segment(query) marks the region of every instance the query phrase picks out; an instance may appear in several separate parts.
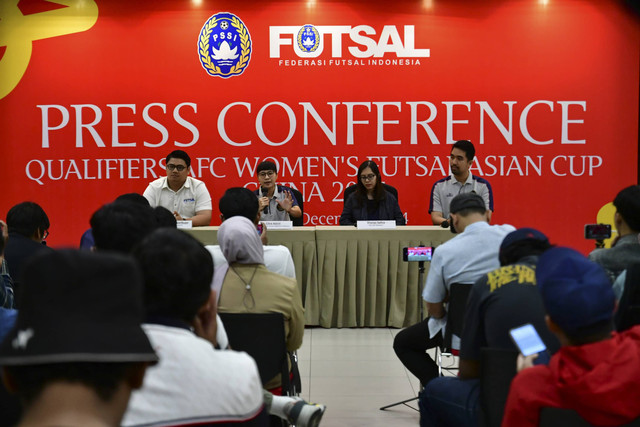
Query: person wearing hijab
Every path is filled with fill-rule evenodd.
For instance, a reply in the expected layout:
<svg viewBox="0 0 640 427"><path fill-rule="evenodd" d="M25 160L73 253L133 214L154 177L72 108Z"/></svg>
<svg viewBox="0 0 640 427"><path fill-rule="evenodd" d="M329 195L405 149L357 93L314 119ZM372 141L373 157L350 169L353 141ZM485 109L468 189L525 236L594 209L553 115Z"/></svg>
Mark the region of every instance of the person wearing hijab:
<svg viewBox="0 0 640 427"><path fill-rule="evenodd" d="M222 313L282 313L284 317L287 351L293 351L301 347L305 323L301 295L296 280L269 271L264 265L263 248L254 224L246 218L237 216L225 220L219 228L217 238L228 265L221 287L218 307L218 311ZM280 386L280 375L266 383L265 388L272 389Z"/></svg>

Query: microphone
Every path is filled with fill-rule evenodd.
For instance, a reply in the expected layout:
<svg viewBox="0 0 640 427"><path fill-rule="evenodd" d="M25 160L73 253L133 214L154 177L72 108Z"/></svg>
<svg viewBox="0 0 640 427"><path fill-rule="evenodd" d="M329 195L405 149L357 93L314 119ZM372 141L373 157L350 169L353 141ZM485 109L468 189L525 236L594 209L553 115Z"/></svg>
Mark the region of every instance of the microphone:
<svg viewBox="0 0 640 427"><path fill-rule="evenodd" d="M447 220L445 220L439 225L443 228L448 228L449 226L449 221Z"/></svg>
<svg viewBox="0 0 640 427"><path fill-rule="evenodd" d="M268 189L265 187L261 187L260 190L263 197L266 197L268 193ZM264 215L265 214L268 214L270 209L268 204L263 210Z"/></svg>

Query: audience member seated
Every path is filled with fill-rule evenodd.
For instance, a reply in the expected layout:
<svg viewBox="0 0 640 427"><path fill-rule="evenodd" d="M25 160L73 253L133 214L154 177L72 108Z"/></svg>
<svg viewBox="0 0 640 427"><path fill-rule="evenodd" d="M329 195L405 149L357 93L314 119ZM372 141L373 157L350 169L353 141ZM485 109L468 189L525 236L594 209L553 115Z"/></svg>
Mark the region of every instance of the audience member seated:
<svg viewBox="0 0 640 427"><path fill-rule="evenodd" d="M7 263L4 258L4 251L8 236L8 229L7 224L0 220L0 307L10 309L14 308L14 288L12 279L7 266Z"/></svg>
<svg viewBox="0 0 640 427"><path fill-rule="evenodd" d="M223 223L226 219L238 216L247 218L258 226L260 215L258 201L254 193L247 189L242 187L228 188L219 201L220 217ZM260 236L263 245L264 264L269 271L295 279L295 268L291 254L286 246L278 245L267 245L267 232L266 225L263 224ZM219 245L206 245L213 258L215 270L212 284L212 288L219 297L224 278L228 269L228 265Z"/></svg>
<svg viewBox="0 0 640 427"><path fill-rule="evenodd" d="M535 355L525 358L519 357L519 373L512 382L502 426L538 426L541 407L556 407L574 410L591 425L623 426L640 416L640 337L640 325L621 333L613 332L613 312L615 308L615 299L608 276L601 267L574 250L566 248L553 248L544 253L539 260L536 273L537 284L543 300L548 328L557 336L562 346L558 352L552 356L548 365L530 366Z"/></svg>
<svg viewBox="0 0 640 427"><path fill-rule="evenodd" d="M143 388L133 394L122 426L151 425L181 425L197 423L234 423L238 425L264 425L267 416L264 410L262 387L255 362L247 354L233 351L216 351L216 312L215 293L210 289L213 267L211 256L197 240L182 231L166 228L157 230L143 240L133 253L143 271L146 318L143 327L161 359L158 366L148 371Z"/></svg>
<svg viewBox="0 0 640 427"><path fill-rule="evenodd" d="M477 426L479 416L480 370L481 348L486 347L494 349L504 349L517 350L510 338L509 330L527 323L533 324L540 333L548 349L554 352L560 347L557 339L547 330L544 320L545 313L541 297L536 287L535 268L539 255L551 247L546 236L537 230L526 228L522 228L508 234L501 243L499 257L501 267L482 276L473 286L468 299L461 341L458 377L443 377L435 378L426 385L420 399L421 425L434 427L439 426Z"/></svg>
<svg viewBox="0 0 640 427"><path fill-rule="evenodd" d="M159 206L153 209L154 213L155 220L158 227L162 227L177 228L177 221L174 215L170 211L163 207Z"/></svg>
<svg viewBox="0 0 640 427"><path fill-rule="evenodd" d="M113 202L125 201L129 202L142 204L149 207L149 202L145 197L138 193L126 193L117 197ZM85 231L81 237L80 244L79 248L90 250L95 246L95 241L93 235L92 229L90 228ZM174 220L175 223L175 217Z"/></svg>
<svg viewBox="0 0 640 427"><path fill-rule="evenodd" d="M157 209L165 209L161 207L153 209L145 203L137 203L125 200L117 200L98 209L93 215L90 221L95 239L95 248L100 251L115 251L125 254L130 253L132 248L153 231L162 226L157 220ZM225 348L229 345L226 332L219 318L218 319L219 324L217 341L221 348Z"/></svg>
<svg viewBox="0 0 640 427"><path fill-rule="evenodd" d="M143 326L160 357L159 365L148 372L143 388L133 395L122 425L181 425L195 423L222 425L264 425L267 421L266 412L288 420L301 427L318 425L325 406L309 404L299 398L274 396L263 390L255 362L247 354L228 350L217 350L216 294L210 288L213 265L210 255L195 238L178 230L165 228L155 231L134 249L133 254L142 269L145 286L146 321Z"/></svg>
<svg viewBox="0 0 640 427"><path fill-rule="evenodd" d="M241 313L258 313L277 312L282 313L285 319L285 328L287 349L292 352L301 346L304 333L304 311L298 286L296 280L269 271L264 265L263 248L253 222L244 217L236 216L224 221L218 231L218 241L229 266L223 282L218 308L220 312ZM265 386L272 389L280 386L280 379L278 375Z"/></svg>
<svg viewBox="0 0 640 427"><path fill-rule="evenodd" d="M4 259L4 248L8 235L7 226L5 222L0 220L0 261L1 265L0 276L0 343L13 327L17 317L17 310L14 309L14 299L13 282L8 271L7 264ZM9 395L3 383L0 380L0 426L5 425L11 426L16 425L19 420L21 413L20 404L15 395Z"/></svg>
<svg viewBox="0 0 640 427"><path fill-rule="evenodd" d="M616 196L613 202L616 209L614 217L614 222L617 233L617 237L610 249L596 249L589 254L589 258L602 266L608 274L613 283L619 274L631 264L640 262L640 245L639 240L640 234L640 185L634 185L623 189Z"/></svg>
<svg viewBox="0 0 640 427"><path fill-rule="evenodd" d="M358 180L355 191L346 199L344 208L339 220L340 225L355 225L358 220L395 220L397 225L405 225L406 222L398 203L397 199L390 193L385 190L382 184L382 178L377 164L373 161L367 160L360 165L357 176Z"/></svg>
<svg viewBox="0 0 640 427"><path fill-rule="evenodd" d="M9 272L14 282L14 289L18 298L17 305L19 305L19 299L18 290L20 286L24 263L32 256L42 251L52 251L46 245L45 240L49 233L50 222L48 217L44 210L37 203L31 202L22 202L12 207L7 214L7 223L9 236L5 248L5 257L8 267Z"/></svg>
<svg viewBox="0 0 640 427"><path fill-rule="evenodd" d="M613 290L617 300L620 300L623 294L625 286L627 272L627 268L621 272L615 280L613 284ZM640 245L640 233L638 236L638 242ZM632 266L630 265L627 267L629 268ZM635 264L640 264L640 263L632 263Z"/></svg>
<svg viewBox="0 0 640 427"><path fill-rule="evenodd" d="M425 351L442 344L443 334L442 330L446 323L445 305L451 284L456 283L472 284L482 276L500 266L498 255L500 246L505 236L516 229L510 225L489 225L485 201L478 195L471 192L455 196L450 205L452 225L460 234L435 249L423 291L423 299L427 302L428 318L399 332L394 339L394 351L405 367L425 385L438 375L438 366ZM459 344L452 340L454 348L459 349ZM455 334L453 339L457 341Z"/></svg>
<svg viewBox="0 0 640 427"><path fill-rule="evenodd" d="M129 253L136 244L158 227L154 210L147 204L118 200L103 206L92 215L90 222L93 232L96 249L103 251L107 250L125 253Z"/></svg>
<svg viewBox="0 0 640 427"><path fill-rule="evenodd" d="M8 236L6 224L2 221L0 221L0 261L1 265L0 276L0 343L13 326L18 312L14 308L14 297L13 282L6 267L6 263L4 259L4 250L6 241Z"/></svg>
<svg viewBox="0 0 640 427"><path fill-rule="evenodd" d="M141 387L147 364L157 362L157 357L140 325L143 317L142 288L139 270L133 261L118 255L63 250L44 252L35 256L25 264L22 304L16 324L0 348L0 363L3 367L4 380L9 389L17 393L25 408L20 426L119 426L132 390Z"/></svg>

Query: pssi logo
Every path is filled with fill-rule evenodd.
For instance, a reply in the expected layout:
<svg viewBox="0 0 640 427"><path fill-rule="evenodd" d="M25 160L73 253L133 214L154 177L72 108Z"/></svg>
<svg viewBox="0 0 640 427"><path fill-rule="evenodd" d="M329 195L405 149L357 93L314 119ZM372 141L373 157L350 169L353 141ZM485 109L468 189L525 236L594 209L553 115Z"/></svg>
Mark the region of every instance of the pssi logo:
<svg viewBox="0 0 640 427"><path fill-rule="evenodd" d="M297 40L298 46L300 50L306 53L313 52L317 49L320 43L320 36L318 30L312 25L304 25L299 31L297 36Z"/></svg>
<svg viewBox="0 0 640 427"><path fill-rule="evenodd" d="M252 50L252 45L249 31L242 21L236 15L226 12L221 12L210 17L205 23L200 32L198 43L198 50L201 64L209 75L227 78L242 74L248 66Z"/></svg>
<svg viewBox="0 0 640 427"><path fill-rule="evenodd" d="M422 58L430 56L430 49L415 49L415 27L411 25L404 25L402 37L395 25L385 25L380 32L379 35L373 27L366 25L352 26L315 26L307 24L301 27L297 26L270 26L270 58L281 58L281 46L292 45L294 53L301 58L315 58L321 56L328 41L332 58L343 58L344 45L352 58L381 58L390 53L399 58ZM343 35L348 35L350 41L343 40ZM292 42L295 37L296 43Z"/></svg>

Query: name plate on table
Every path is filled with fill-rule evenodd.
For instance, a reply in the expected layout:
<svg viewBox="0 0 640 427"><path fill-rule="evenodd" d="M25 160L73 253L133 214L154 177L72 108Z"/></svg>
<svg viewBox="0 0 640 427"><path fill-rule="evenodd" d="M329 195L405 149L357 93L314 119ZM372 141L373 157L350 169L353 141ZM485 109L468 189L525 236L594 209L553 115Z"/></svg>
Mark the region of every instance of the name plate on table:
<svg viewBox="0 0 640 427"><path fill-rule="evenodd" d="M396 220L357 220L357 229L396 229Z"/></svg>
<svg viewBox="0 0 640 427"><path fill-rule="evenodd" d="M267 230L289 230L293 229L293 222L291 221L261 221L267 226Z"/></svg>
<svg viewBox="0 0 640 427"><path fill-rule="evenodd" d="M179 220L181 221L177 221L177 228L180 229L189 229L193 228L192 224L192 220Z"/></svg>

